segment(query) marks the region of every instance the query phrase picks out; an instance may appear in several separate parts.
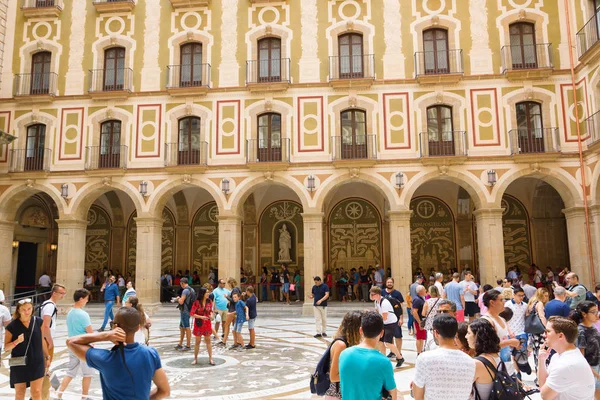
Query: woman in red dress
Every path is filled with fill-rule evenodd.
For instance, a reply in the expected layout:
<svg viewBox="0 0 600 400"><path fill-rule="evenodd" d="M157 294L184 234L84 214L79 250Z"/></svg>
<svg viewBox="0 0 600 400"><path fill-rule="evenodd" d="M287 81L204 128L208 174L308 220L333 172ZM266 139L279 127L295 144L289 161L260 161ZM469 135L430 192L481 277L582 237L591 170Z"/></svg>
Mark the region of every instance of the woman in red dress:
<svg viewBox="0 0 600 400"><path fill-rule="evenodd" d="M212 358L212 347L210 337L212 333L212 325L211 320L213 308L212 306L212 302L209 298L209 293L206 288L201 287L198 292L198 299L193 303L190 314L194 321L194 325L192 333L195 338L194 357L193 365L197 364L200 341L200 337L204 337L204 341L206 345L209 358L209 365L215 365L215 364Z"/></svg>

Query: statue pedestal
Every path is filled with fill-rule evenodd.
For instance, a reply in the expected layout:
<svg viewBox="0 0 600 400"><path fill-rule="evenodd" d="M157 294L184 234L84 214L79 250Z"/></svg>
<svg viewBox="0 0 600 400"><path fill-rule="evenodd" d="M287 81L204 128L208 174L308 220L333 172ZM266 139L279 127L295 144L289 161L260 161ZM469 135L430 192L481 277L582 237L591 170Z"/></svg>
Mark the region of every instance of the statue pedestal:
<svg viewBox="0 0 600 400"><path fill-rule="evenodd" d="M276 261L281 264L288 264L292 262L292 260L291 259L285 260L280 259Z"/></svg>

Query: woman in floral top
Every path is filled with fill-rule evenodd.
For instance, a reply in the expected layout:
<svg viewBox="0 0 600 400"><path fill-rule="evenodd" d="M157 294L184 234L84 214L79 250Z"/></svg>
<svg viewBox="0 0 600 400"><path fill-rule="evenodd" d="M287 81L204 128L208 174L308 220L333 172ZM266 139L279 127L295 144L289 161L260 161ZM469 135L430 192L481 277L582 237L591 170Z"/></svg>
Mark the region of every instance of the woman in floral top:
<svg viewBox="0 0 600 400"><path fill-rule="evenodd" d="M194 360L191 365L197 364L200 341L200 337L204 337L204 341L206 345L209 358L209 365L215 365L215 364L212 358L212 346L210 338L212 331L212 325L211 321L213 308L212 302L209 298L210 294L205 287L201 287L198 292L198 298L193 304L190 314L194 321L194 325L192 333L195 338L194 353Z"/></svg>

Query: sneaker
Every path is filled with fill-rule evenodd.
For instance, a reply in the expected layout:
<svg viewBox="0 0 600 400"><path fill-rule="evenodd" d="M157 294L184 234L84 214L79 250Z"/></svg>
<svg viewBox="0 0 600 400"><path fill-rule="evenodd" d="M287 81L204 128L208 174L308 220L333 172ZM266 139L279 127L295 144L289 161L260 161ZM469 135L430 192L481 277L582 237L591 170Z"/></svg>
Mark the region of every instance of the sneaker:
<svg viewBox="0 0 600 400"><path fill-rule="evenodd" d="M301 300L295 300L295 302L299 302Z"/></svg>
<svg viewBox="0 0 600 400"><path fill-rule="evenodd" d="M242 346L238 344L234 344L236 345L232 345L231 348L230 346L228 350L234 350Z"/></svg>
<svg viewBox="0 0 600 400"><path fill-rule="evenodd" d="M183 349L183 346L181 345L177 345L176 347L175 345L175 350L178 350L179 351Z"/></svg>
<svg viewBox="0 0 600 400"><path fill-rule="evenodd" d="M249 345L249 344L243 347L246 349L255 349L255 346Z"/></svg>
<svg viewBox="0 0 600 400"><path fill-rule="evenodd" d="M324 333L323 332L322 337L327 337L327 335L328 334Z"/></svg>
<svg viewBox="0 0 600 400"><path fill-rule="evenodd" d="M387 358L391 359L396 358L396 355L392 352L390 352L387 356Z"/></svg>
<svg viewBox="0 0 600 400"><path fill-rule="evenodd" d="M181 350L182 351L189 351L192 349L188 346L183 346Z"/></svg>
<svg viewBox="0 0 600 400"><path fill-rule="evenodd" d="M100 328L96 331L98 332L102 332L106 329L104 328Z"/></svg>
<svg viewBox="0 0 600 400"><path fill-rule="evenodd" d="M225 347L226 345L227 344L221 341L220 341L213 346L218 347Z"/></svg>
<svg viewBox="0 0 600 400"><path fill-rule="evenodd" d="M403 364L405 360L403 359L405 358L402 358L398 360L397 361L395 368L400 368Z"/></svg>
<svg viewBox="0 0 600 400"><path fill-rule="evenodd" d="M314 335L314 338L321 338L322 336L322 335L318 333Z"/></svg>

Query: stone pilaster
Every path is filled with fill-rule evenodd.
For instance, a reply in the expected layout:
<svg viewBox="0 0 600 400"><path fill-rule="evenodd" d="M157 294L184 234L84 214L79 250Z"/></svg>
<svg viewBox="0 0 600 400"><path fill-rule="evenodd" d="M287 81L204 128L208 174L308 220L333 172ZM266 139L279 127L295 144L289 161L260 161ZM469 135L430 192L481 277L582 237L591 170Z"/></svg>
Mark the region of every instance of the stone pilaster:
<svg viewBox="0 0 600 400"><path fill-rule="evenodd" d="M591 207L590 208L590 228L592 236L592 243L594 259L594 263L596 279L596 282L600 281L600 205L596 205Z"/></svg>
<svg viewBox="0 0 600 400"><path fill-rule="evenodd" d="M595 284L592 280L587 245L587 239L586 234L587 230L585 222L585 209L582 207L572 207L562 210L566 218L568 243L570 262L572 271L578 274L580 281L589 288Z"/></svg>
<svg viewBox="0 0 600 400"><path fill-rule="evenodd" d="M318 25L317 0L303 0L301 3L301 13L300 18L302 27L301 32L302 54L299 63L299 67L300 75L299 79L300 83L320 82L320 61L318 57Z"/></svg>
<svg viewBox="0 0 600 400"><path fill-rule="evenodd" d="M16 15L19 2L18 1L7 1L3 1L3 8L5 18L4 25L2 29L3 39L2 68L0 74L0 98L11 98L13 95L13 81L14 77L12 68L14 47L15 29L17 17Z"/></svg>
<svg viewBox="0 0 600 400"><path fill-rule="evenodd" d="M505 268L503 226L502 216L503 214L503 208L486 208L475 210L473 213L476 219L477 232L478 258L478 267L481 284L494 284L497 279L504 278L506 274Z"/></svg>
<svg viewBox="0 0 600 400"><path fill-rule="evenodd" d="M405 57L402 48L402 20L399 0L383 0L384 18L384 31L385 53L383 54L384 76L388 79L400 79L405 78Z"/></svg>
<svg viewBox="0 0 600 400"><path fill-rule="evenodd" d="M240 268L242 264L242 221L241 216L233 215L227 216L218 216L219 232L218 255L218 276L223 279L234 278L239 284L240 278Z"/></svg>
<svg viewBox="0 0 600 400"><path fill-rule="evenodd" d="M412 210L402 210L400 211L389 211L388 216L389 222L391 273L395 283L396 288L405 293L412 280L412 262L411 251L410 228L410 219L412 214Z"/></svg>
<svg viewBox="0 0 600 400"><path fill-rule="evenodd" d="M86 18L87 14L86 9L86 2L76 1L72 1L72 18L70 24L71 33L69 37L69 48L68 69L65 78L65 95L79 95L85 92L87 93L84 85L85 77L85 72L83 68L84 50L86 48L84 40L85 36Z"/></svg>
<svg viewBox="0 0 600 400"><path fill-rule="evenodd" d="M163 222L162 218L140 217L135 218L137 229L135 288L138 297L143 305L151 307L160 303L161 252L162 250L162 228Z"/></svg>
<svg viewBox="0 0 600 400"><path fill-rule="evenodd" d="M239 77L240 67L236 58L238 42L238 0L221 0L222 8L221 26L217 29L221 31L222 44L221 42L221 63L218 68L219 72L219 81L218 86L223 87L235 87L240 85Z"/></svg>
<svg viewBox="0 0 600 400"><path fill-rule="evenodd" d="M313 277L318 275L325 281L323 274L323 256L324 252L323 231L323 213L303 213L304 243L304 296L305 302L303 306L303 315L309 316L313 314L313 300L308 297L312 294Z"/></svg>
<svg viewBox="0 0 600 400"><path fill-rule="evenodd" d="M14 254L12 245L14 238L14 233L16 222L6 221L0 221L0 287L6 296L11 296L13 293L15 276L13 276L14 267Z"/></svg>
<svg viewBox="0 0 600 400"><path fill-rule="evenodd" d="M471 74L490 74L494 73L492 61L492 51L490 47L488 29L488 16L486 0L469 0L469 6L470 24L472 47L468 55L470 62Z"/></svg>
<svg viewBox="0 0 600 400"><path fill-rule="evenodd" d="M161 71L158 58L159 50L159 29L156 28L160 26L161 4L161 0L145 0L146 4L146 16L144 36L144 63L141 69L141 91L146 91L161 90L161 79L160 75ZM168 4L166 8L170 11Z"/></svg>
<svg viewBox="0 0 600 400"><path fill-rule="evenodd" d="M58 226L57 271L57 283L64 285L67 291L67 295L62 300L62 305L66 306L72 303L72 295L75 290L83 287L84 282L86 247L86 232L88 224L86 220L66 219L61 219L57 220Z"/></svg>

